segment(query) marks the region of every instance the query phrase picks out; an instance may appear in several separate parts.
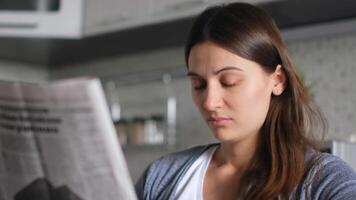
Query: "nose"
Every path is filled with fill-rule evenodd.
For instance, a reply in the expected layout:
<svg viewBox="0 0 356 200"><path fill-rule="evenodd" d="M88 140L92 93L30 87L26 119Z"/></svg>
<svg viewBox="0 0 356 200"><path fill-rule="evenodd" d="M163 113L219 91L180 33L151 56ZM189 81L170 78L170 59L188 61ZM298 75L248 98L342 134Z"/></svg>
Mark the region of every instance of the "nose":
<svg viewBox="0 0 356 200"><path fill-rule="evenodd" d="M217 109L222 107L222 102L223 104L221 90L218 88L210 86L206 88L206 89L203 96L203 108L208 111L214 111Z"/></svg>

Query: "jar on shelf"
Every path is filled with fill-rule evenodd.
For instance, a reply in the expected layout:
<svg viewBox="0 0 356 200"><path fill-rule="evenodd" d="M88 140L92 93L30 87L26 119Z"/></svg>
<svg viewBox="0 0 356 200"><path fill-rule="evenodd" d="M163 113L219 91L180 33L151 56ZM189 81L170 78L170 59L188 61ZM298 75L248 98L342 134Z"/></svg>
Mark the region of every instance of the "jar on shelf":
<svg viewBox="0 0 356 200"><path fill-rule="evenodd" d="M128 125L129 125L127 120L126 119L122 119L115 122L114 123L118 138L119 142L120 142L121 146L125 146L127 144L128 140Z"/></svg>
<svg viewBox="0 0 356 200"><path fill-rule="evenodd" d="M138 145L146 143L145 142L145 133L144 128L145 118L141 117L134 117L131 122L129 127L128 142L130 144Z"/></svg>

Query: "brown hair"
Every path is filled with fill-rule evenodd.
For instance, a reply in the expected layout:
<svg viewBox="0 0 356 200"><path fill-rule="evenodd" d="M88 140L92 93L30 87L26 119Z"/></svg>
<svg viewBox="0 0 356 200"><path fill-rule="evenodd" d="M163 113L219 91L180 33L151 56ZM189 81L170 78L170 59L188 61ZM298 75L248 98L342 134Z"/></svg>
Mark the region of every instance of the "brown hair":
<svg viewBox="0 0 356 200"><path fill-rule="evenodd" d="M191 29L185 49L185 60L188 67L188 60L190 51L194 45L206 41L210 41L242 57L253 61L261 65L266 72L271 73L275 71L277 65L281 65L286 77L286 87L281 95L272 97L268 113L260 132L261 144L256 154L255 159L251 161L249 169L242 178L242 186L239 190L239 198L253 200L271 200L279 197L288 198L294 188L302 179L315 159L307 159L307 151L316 152L317 148L313 135L326 131L326 121L318 108L313 102L291 63L286 46L272 17L263 10L257 7L244 3L233 3L225 5L210 7L198 16ZM313 153L313 157L318 154Z"/></svg>

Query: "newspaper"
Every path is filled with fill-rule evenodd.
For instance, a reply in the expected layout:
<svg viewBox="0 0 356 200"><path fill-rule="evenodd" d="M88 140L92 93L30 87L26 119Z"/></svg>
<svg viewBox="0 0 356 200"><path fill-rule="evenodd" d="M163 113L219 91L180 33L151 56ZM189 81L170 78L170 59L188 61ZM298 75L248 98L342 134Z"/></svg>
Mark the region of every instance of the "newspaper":
<svg viewBox="0 0 356 200"><path fill-rule="evenodd" d="M76 78L45 84L35 84L0 82L0 200L136 200L132 181L110 117L100 82L97 78Z"/></svg>

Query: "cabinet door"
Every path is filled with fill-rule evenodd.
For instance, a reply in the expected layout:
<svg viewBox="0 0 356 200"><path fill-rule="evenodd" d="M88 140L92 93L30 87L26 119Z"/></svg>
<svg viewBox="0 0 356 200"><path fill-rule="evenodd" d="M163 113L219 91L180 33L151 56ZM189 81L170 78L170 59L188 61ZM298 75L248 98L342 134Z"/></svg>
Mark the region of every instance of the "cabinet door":
<svg viewBox="0 0 356 200"><path fill-rule="evenodd" d="M20 10L16 11L12 10L0 10L0 36L15 37L47 37L70 38L78 38L82 36L82 10L83 4L83 0L61 0L59 3L59 10L53 11L48 10L40 8L33 10Z"/></svg>

